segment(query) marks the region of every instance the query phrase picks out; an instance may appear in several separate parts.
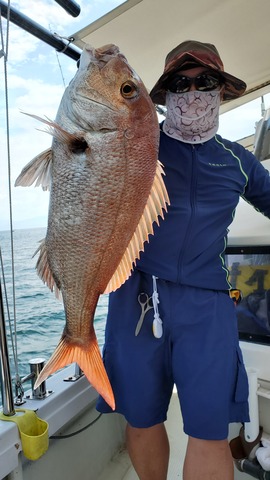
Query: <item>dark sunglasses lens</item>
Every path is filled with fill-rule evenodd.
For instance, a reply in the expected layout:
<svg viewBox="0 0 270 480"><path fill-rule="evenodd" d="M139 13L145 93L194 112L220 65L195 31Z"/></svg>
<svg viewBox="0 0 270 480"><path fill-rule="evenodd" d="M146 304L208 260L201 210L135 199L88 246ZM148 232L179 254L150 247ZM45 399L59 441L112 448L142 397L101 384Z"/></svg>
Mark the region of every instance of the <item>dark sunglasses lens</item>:
<svg viewBox="0 0 270 480"><path fill-rule="evenodd" d="M170 92L175 93L183 93L189 91L191 84L191 80L189 77L183 76L178 76L174 78L168 83L167 88Z"/></svg>
<svg viewBox="0 0 270 480"><path fill-rule="evenodd" d="M195 78L195 85L197 90L202 91L209 91L217 89L220 85L220 80L218 76L206 74L202 74L204 75L200 75Z"/></svg>
<svg viewBox="0 0 270 480"><path fill-rule="evenodd" d="M166 87L166 89L173 93L184 93L189 91L192 84L194 83L196 90L201 91L209 91L217 89L221 83L219 76L215 75L207 74L201 74L194 78L192 78L185 76L180 76L178 75L170 80Z"/></svg>

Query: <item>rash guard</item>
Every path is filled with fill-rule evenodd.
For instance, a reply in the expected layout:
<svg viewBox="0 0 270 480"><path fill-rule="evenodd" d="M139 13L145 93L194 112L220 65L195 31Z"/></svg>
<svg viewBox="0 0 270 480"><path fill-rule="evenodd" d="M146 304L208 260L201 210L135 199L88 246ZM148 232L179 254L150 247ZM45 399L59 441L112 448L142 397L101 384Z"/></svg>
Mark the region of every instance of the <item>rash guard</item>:
<svg viewBox="0 0 270 480"><path fill-rule="evenodd" d="M270 219L270 180L269 173L253 154L237 143L228 141L217 135L205 143L194 145L181 142L168 136L161 130L159 158L164 167L165 173L164 179L170 199L170 204L164 220L160 220L160 226L154 225L154 234L145 245L145 249L137 263L138 269L163 279L180 284L216 290L225 290L230 288L224 257L227 240L228 228L233 219L236 207L241 196Z"/></svg>

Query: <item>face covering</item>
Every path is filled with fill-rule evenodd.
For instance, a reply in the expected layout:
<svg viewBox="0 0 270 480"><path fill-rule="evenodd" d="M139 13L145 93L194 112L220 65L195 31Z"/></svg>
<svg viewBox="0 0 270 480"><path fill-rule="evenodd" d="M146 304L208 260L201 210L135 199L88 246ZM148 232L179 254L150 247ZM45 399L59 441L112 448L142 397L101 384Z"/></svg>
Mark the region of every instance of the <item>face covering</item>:
<svg viewBox="0 0 270 480"><path fill-rule="evenodd" d="M211 91L207 92L197 91L191 91L183 93L175 93L167 92L166 99L167 114L163 126L163 131L169 136L186 143L195 144L202 143L214 137L218 129L219 123L220 91Z"/></svg>

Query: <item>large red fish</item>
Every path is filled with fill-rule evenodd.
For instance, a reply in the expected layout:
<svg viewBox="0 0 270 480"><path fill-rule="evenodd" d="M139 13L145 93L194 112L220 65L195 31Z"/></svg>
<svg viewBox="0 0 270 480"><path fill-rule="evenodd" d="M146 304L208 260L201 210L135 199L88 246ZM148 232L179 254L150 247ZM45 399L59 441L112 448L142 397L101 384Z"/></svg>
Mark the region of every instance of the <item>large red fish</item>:
<svg viewBox="0 0 270 480"><path fill-rule="evenodd" d="M159 129L155 108L142 82L115 45L109 45L96 49L87 46L82 55L78 71L63 95L55 122L47 121L53 138L52 147L33 159L23 170L16 181L16 185L28 186L35 182L45 188L51 188L47 235L41 246L37 267L38 273L50 289L62 294L66 317L66 324L60 341L54 353L38 377L35 388L53 372L73 362L77 362L91 383L113 409L115 408L114 397L101 357L93 325L94 314L100 294L115 290L129 277L134 263L153 229L152 224L163 214L168 198L162 177L162 169L158 159Z"/></svg>

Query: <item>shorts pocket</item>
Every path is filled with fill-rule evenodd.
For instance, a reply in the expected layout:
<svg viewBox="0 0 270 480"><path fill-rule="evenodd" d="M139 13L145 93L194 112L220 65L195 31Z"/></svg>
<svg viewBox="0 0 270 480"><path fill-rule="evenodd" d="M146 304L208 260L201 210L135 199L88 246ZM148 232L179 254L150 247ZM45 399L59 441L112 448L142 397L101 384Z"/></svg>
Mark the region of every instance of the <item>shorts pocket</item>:
<svg viewBox="0 0 270 480"><path fill-rule="evenodd" d="M239 403L248 401L249 389L248 383L248 379L243 359L242 353L240 347L237 347L236 354L236 363L237 361L236 370L236 379L235 390L234 399L236 403Z"/></svg>

